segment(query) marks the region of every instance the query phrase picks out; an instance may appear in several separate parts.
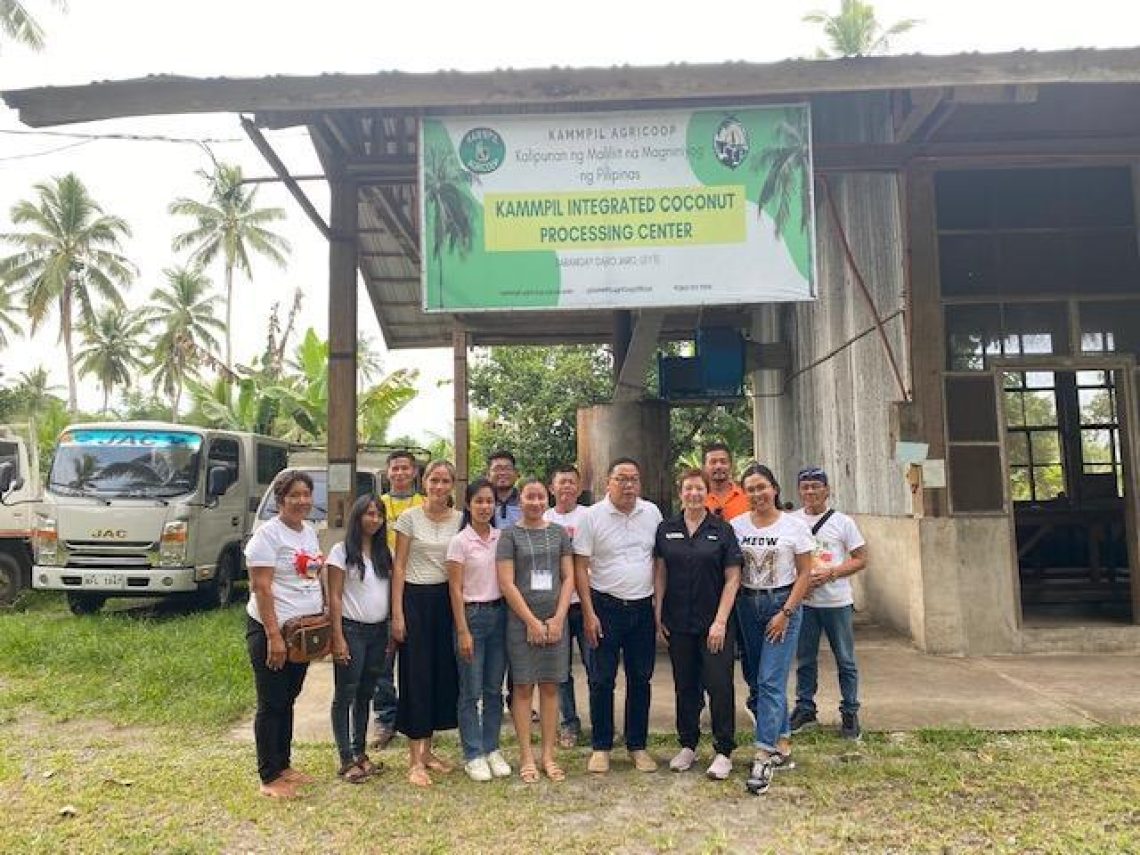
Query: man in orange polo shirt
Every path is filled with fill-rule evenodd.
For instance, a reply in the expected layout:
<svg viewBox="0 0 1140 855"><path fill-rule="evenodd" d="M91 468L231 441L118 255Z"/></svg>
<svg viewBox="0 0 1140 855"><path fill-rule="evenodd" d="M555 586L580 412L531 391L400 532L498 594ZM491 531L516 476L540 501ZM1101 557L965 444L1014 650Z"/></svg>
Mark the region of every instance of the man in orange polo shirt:
<svg viewBox="0 0 1140 855"><path fill-rule="evenodd" d="M731 453L727 445L721 442L714 442L705 446L703 452L703 469L710 482L710 487L705 504L709 511L727 521L749 511L749 501L743 490L733 479L733 467Z"/></svg>

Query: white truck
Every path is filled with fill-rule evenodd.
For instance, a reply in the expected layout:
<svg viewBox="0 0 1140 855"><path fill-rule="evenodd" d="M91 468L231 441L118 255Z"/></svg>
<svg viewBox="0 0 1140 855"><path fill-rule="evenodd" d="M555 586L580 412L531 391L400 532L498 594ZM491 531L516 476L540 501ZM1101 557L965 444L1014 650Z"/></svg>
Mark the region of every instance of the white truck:
<svg viewBox="0 0 1140 855"><path fill-rule="evenodd" d="M31 539L35 503L40 499L40 481L34 429L29 425L0 425L0 466L7 474L7 483L0 491L0 604L10 604L30 583L30 573L32 564Z"/></svg>
<svg viewBox="0 0 1140 855"><path fill-rule="evenodd" d="M246 433L156 422L74 424L60 434L34 528L32 582L34 589L64 591L73 614L97 612L109 597L149 597L194 593L203 607L220 607L231 603L235 582L245 573L241 547L252 526L262 493L287 462L288 443L275 439Z"/></svg>

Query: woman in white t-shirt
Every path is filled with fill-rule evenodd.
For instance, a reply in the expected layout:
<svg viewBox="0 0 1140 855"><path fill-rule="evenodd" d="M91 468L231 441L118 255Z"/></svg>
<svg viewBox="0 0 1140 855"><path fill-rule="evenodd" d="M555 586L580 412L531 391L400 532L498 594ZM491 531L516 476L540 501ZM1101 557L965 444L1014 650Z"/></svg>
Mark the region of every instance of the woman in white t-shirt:
<svg viewBox="0 0 1140 855"><path fill-rule="evenodd" d="M245 548L251 592L247 608L247 647L254 673L257 701L254 729L261 794L275 798L294 798L297 785L312 782L312 777L291 768L291 744L295 700L301 691L308 665L289 662L282 627L291 618L322 612L323 605L320 576L323 563L316 532L306 520L312 508L312 479L301 470L285 470L277 475L272 486L279 514L256 531Z"/></svg>
<svg viewBox="0 0 1140 855"><path fill-rule="evenodd" d="M385 660L389 637L390 583L392 560L388 546L384 504L377 495L367 494L357 499L349 514L345 541L333 546L326 562L330 616L333 629L331 647L334 663L335 690L331 708L331 721L340 761L338 776L351 783L361 783L379 769L364 753L371 701Z"/></svg>
<svg viewBox="0 0 1140 855"><path fill-rule="evenodd" d="M746 660L757 664L755 673L746 675L755 695L755 755L747 789L758 794L767 790L775 767L791 768L786 689L788 676L796 651L801 615L800 606L809 588L813 541L807 525L780 510L779 484L769 467L754 463L745 470L740 481L750 503L750 511L731 520L745 559L736 606L737 620L749 654Z"/></svg>

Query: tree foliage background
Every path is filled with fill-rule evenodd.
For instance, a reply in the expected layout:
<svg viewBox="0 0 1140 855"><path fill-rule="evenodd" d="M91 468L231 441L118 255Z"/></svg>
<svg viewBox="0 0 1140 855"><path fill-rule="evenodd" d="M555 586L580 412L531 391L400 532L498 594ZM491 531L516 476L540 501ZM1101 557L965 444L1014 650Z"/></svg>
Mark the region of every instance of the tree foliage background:
<svg viewBox="0 0 1140 855"><path fill-rule="evenodd" d="M480 351L472 361L470 380L471 403L483 413L478 430L473 430L470 445L472 474L483 469L488 453L505 448L515 454L520 474L545 477L559 464L577 461L576 409L613 399L612 357L609 348L590 345L553 347L501 346ZM672 459L665 463L672 469L700 463L700 446L714 440L726 441L740 464L752 455L751 409L747 399L728 405L674 408L670 416ZM654 395L657 386L655 362L648 378L648 390Z"/></svg>

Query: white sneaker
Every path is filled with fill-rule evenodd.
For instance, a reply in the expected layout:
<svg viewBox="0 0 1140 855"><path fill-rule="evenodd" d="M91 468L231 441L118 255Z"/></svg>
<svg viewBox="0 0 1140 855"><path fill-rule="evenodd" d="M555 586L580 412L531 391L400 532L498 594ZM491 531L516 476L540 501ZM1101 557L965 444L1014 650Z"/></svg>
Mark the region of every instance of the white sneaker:
<svg viewBox="0 0 1140 855"><path fill-rule="evenodd" d="M499 750L495 750L488 755L486 760L491 772L494 777L509 777L512 773L511 767Z"/></svg>
<svg viewBox="0 0 1140 855"><path fill-rule="evenodd" d="M682 747L680 751L672 758L669 764L670 769L675 772L681 772L688 771L692 766L696 759L696 754L694 750L688 747Z"/></svg>
<svg viewBox="0 0 1140 855"><path fill-rule="evenodd" d="M717 753L706 772L707 777L713 780L726 780L730 775L732 768L732 763L730 758L725 755Z"/></svg>
<svg viewBox="0 0 1140 855"><path fill-rule="evenodd" d="M464 769L468 777L472 780L478 782L487 782L492 780L492 771L486 758L482 757L476 757L465 764Z"/></svg>

